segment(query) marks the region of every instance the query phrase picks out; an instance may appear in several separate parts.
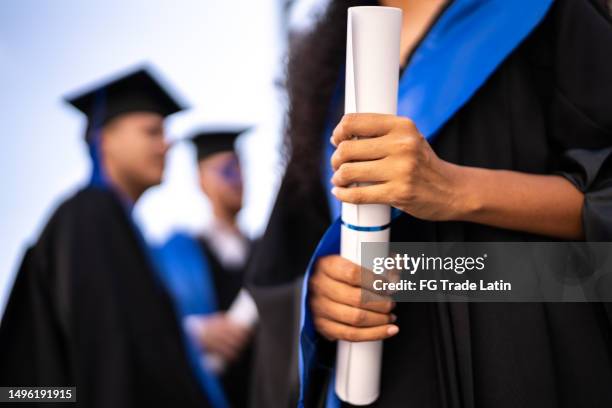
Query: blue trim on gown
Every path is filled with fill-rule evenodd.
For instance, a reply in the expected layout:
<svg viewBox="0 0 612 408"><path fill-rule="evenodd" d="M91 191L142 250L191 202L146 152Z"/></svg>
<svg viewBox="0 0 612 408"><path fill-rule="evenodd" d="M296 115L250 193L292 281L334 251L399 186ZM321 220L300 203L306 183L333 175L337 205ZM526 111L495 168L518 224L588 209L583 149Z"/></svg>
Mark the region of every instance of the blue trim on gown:
<svg viewBox="0 0 612 408"><path fill-rule="evenodd" d="M209 264L199 243L196 239L185 233L175 233L161 247L154 249L154 255L160 279L171 295L180 322L188 315L203 315L216 312L218 307L213 279ZM230 406L220 380L216 375L205 370L200 361L201 347L184 332L183 336L191 365L212 406L216 408L225 408Z"/></svg>

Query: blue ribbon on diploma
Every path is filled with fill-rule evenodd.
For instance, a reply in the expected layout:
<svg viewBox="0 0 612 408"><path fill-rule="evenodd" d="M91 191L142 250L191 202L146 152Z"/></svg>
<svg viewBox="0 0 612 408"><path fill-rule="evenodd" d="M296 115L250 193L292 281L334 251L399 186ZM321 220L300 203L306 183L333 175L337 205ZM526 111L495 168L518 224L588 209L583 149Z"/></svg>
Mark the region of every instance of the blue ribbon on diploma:
<svg viewBox="0 0 612 408"><path fill-rule="evenodd" d="M442 127L461 107L465 105L498 67L544 18L554 0L455 0L446 8L416 49L410 62L400 79L398 94L398 115L410 118L427 140L431 141ZM308 305L308 281L315 262L319 257L340 253L340 230L342 221L338 218L341 206L331 193L328 198L334 221L320 241L310 261L305 275L302 293L302 306L299 359L300 377L300 394L298 406L303 408L305 391L309 383L309 374L317 359L317 344L320 340L315 331ZM340 407L340 402L335 394L333 383L334 373L330 372L332 380L329 384L326 407ZM328 143L325 175L329 181L333 172L329 163L334 147ZM326 125L326 138L331 135L334 123ZM339 97L335 95L332 105L337 106ZM388 225L368 228L385 229ZM354 229L363 227L346 225Z"/></svg>
<svg viewBox="0 0 612 408"><path fill-rule="evenodd" d="M343 220L341 220L341 224L349 229L362 232L372 232L381 231L390 228L391 224L391 223L386 224L381 226L359 226L347 223Z"/></svg>

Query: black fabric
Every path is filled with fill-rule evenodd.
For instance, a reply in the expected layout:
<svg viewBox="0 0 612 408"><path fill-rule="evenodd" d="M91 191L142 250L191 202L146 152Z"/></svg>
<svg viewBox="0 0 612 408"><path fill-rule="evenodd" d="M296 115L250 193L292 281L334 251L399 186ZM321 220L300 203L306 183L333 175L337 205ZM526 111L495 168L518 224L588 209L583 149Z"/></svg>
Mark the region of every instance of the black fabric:
<svg viewBox="0 0 612 408"><path fill-rule="evenodd" d="M401 333L386 342L384 348L381 396L374 407L473 408L560 407L583 408L612 406L612 327L607 304L461 304L422 304L400 303L396 310ZM609 17L593 0L558 0L542 23L513 53L464 107L445 125L432 145L442 159L458 164L494 169L506 169L535 174L562 174L585 193L584 221L586 240L608 239L612 227L610 153L612 142L612 51L612 27ZM324 192L307 198L302 206L288 205L294 186L283 184L252 270L252 283L263 291L295 281L304 273L308 259L329 222ZM463 222L428 222L409 217L399 218L392 226L392 241L546 241L550 238ZM329 367L320 363L307 390L307 406L316 406L324 395L324 379L329 379ZM261 320L288 319L286 312L268 305L261 313ZM285 349L297 341L283 332L274 347ZM262 387L281 388L286 384L271 378L273 382ZM288 406L282 401L270 400L273 407Z"/></svg>
<svg viewBox="0 0 612 408"><path fill-rule="evenodd" d="M197 159L202 160L213 154L227 151L234 152L235 150L235 142L238 136L250 130L250 128L239 128L241 129L213 130L203 130L196 133L189 137L189 140L194 144L196 151Z"/></svg>
<svg viewBox="0 0 612 408"><path fill-rule="evenodd" d="M244 269L231 269L225 268L205 240L200 240L203 251L208 262L213 279L219 310L227 311L243 286L244 280ZM236 408L248 406L249 391L248 392L252 370L252 352L253 346L251 342L242 352L238 359L232 363L228 365L221 378L223 386L231 406Z"/></svg>
<svg viewBox="0 0 612 408"><path fill-rule="evenodd" d="M152 72L151 68L145 66L114 78L102 81L95 85L65 98L66 101L87 116L89 128L95 128L100 127L119 115L130 112L139 111L148 111L158 113L164 117L184 109L170 92Z"/></svg>
<svg viewBox="0 0 612 408"><path fill-rule="evenodd" d="M105 189L90 187L80 191L61 205L51 218L36 244L26 252L0 326L0 386L77 386L77 406L88 407L207 407L208 403L189 365L179 328L170 300L157 280L143 246L122 204L115 194Z"/></svg>
<svg viewBox="0 0 612 408"><path fill-rule="evenodd" d="M244 272L243 268L236 269L232 269L224 267L216 254L204 239L198 239L205 257L210 267L217 297L218 308L223 311L228 310L234 300L238 294L243 285L244 277Z"/></svg>
<svg viewBox="0 0 612 408"><path fill-rule="evenodd" d="M608 221L612 219L612 147L608 148L591 150L581 149L570 149L565 153L563 166L566 170L560 173L573 183L578 189L585 193L585 198L582 216L585 234L588 239L594 241L612 241L612 224Z"/></svg>

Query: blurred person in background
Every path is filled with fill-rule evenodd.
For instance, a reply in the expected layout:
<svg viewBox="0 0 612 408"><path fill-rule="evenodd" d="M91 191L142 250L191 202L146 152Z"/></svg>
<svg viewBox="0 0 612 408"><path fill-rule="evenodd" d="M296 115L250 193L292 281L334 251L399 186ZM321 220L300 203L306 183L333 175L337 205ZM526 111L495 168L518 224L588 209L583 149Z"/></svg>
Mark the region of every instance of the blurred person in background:
<svg viewBox="0 0 612 408"><path fill-rule="evenodd" d="M286 136L290 158L268 226L249 269L249 282L260 313L256 367L260 373L253 401L256 407L289 407L299 400L304 407L345 406L334 393L334 359L337 340L360 341L384 340L380 397L371 407L583 407L612 406L612 317L607 303L426 303L360 302L360 267L339 256L340 202L388 204L404 212L391 225L391 242L612 240L612 80L612 22L604 0L463 0L459 1L407 0L355 1L333 0L315 26L294 43L288 63L289 112ZM403 9L398 115L355 114L343 116L347 7L372 5L395 6ZM301 280L310 263L310 269L299 302ZM301 370L301 394L298 382L298 365Z"/></svg>
<svg viewBox="0 0 612 408"><path fill-rule="evenodd" d="M226 129L219 130L204 130L195 132L189 139L195 147L200 189L211 203L213 219L210 227L197 237L181 232L174 233L156 252L162 279L172 296L187 335L198 348L200 355L199 369L219 378L230 404L235 407L246 407L251 369L251 357L250 346L253 326L257 318L257 311L251 296L243 287L244 272L251 250L251 244L238 228L236 218L242 207L243 187L240 163L234 147L236 139L249 129Z"/></svg>
<svg viewBox="0 0 612 408"><path fill-rule="evenodd" d="M98 407L201 407L214 406L214 379L193 376L189 349L185 344L171 301L156 278L150 253L131 215L132 207L145 191L161 182L168 147L164 135L164 121L166 117L183 109L147 68L143 67L107 80L67 98L68 102L87 117L86 141L92 158L92 174L89 184L62 203L51 217L37 242L27 250L15 282L0 328L0 386L77 386L77 406Z"/></svg>

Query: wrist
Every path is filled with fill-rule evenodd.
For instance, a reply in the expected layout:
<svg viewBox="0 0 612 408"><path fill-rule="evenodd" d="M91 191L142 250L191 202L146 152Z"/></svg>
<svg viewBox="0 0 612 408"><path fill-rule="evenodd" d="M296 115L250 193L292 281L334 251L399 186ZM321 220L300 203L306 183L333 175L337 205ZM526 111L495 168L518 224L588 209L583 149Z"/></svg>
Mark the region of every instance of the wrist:
<svg viewBox="0 0 612 408"><path fill-rule="evenodd" d="M484 187L483 181L479 172L480 169L448 163L450 167L452 184L451 214L451 220L456 221L473 221L482 210L484 206L482 191Z"/></svg>

